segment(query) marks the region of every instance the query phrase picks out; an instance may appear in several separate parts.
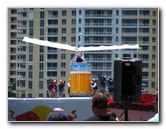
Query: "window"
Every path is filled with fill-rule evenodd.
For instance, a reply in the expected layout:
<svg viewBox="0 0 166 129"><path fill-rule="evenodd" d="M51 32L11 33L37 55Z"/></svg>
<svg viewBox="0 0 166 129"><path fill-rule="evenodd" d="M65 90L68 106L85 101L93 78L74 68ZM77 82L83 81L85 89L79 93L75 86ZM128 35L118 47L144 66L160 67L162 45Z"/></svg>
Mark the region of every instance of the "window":
<svg viewBox="0 0 166 129"><path fill-rule="evenodd" d="M79 15L81 15L81 10L79 10Z"/></svg>
<svg viewBox="0 0 166 129"><path fill-rule="evenodd" d="M61 59L66 59L66 54L61 54Z"/></svg>
<svg viewBox="0 0 166 129"><path fill-rule="evenodd" d="M33 61L33 55L30 54L29 57L29 61Z"/></svg>
<svg viewBox="0 0 166 129"><path fill-rule="evenodd" d="M155 72L152 72L151 77L154 78L155 78Z"/></svg>
<svg viewBox="0 0 166 129"><path fill-rule="evenodd" d="M149 59L149 55L146 54L142 56L142 60L144 61L148 61Z"/></svg>
<svg viewBox="0 0 166 129"><path fill-rule="evenodd" d="M65 71L61 71L61 77L65 77Z"/></svg>
<svg viewBox="0 0 166 129"><path fill-rule="evenodd" d="M29 72L29 79L32 79L33 77L33 76L32 72Z"/></svg>
<svg viewBox="0 0 166 129"><path fill-rule="evenodd" d="M40 46L40 53L44 53L44 46Z"/></svg>
<svg viewBox="0 0 166 129"><path fill-rule="evenodd" d="M39 81L39 89L43 89L43 81Z"/></svg>
<svg viewBox="0 0 166 129"><path fill-rule="evenodd" d="M152 37L152 42L155 43L156 41L156 37Z"/></svg>
<svg viewBox="0 0 166 129"><path fill-rule="evenodd" d="M66 19L62 19L62 25L66 25Z"/></svg>
<svg viewBox="0 0 166 129"><path fill-rule="evenodd" d="M155 63L152 63L152 69L155 69Z"/></svg>
<svg viewBox="0 0 166 129"><path fill-rule="evenodd" d="M156 60L156 57L153 53L152 58L152 60Z"/></svg>
<svg viewBox="0 0 166 129"><path fill-rule="evenodd" d="M32 36L33 36L33 29L29 29L29 35Z"/></svg>
<svg viewBox="0 0 166 129"><path fill-rule="evenodd" d="M57 72L56 71L54 72L49 72L51 71L47 72L47 77L57 77Z"/></svg>
<svg viewBox="0 0 166 129"><path fill-rule="evenodd" d="M44 27L44 20L40 20L40 27Z"/></svg>
<svg viewBox="0 0 166 129"><path fill-rule="evenodd" d="M131 57L131 54L123 54L123 57Z"/></svg>
<svg viewBox="0 0 166 129"><path fill-rule="evenodd" d="M33 27L33 21L29 21L29 27Z"/></svg>
<svg viewBox="0 0 166 129"><path fill-rule="evenodd" d="M153 11L153 16L156 16L156 11Z"/></svg>
<svg viewBox="0 0 166 129"><path fill-rule="evenodd" d="M58 41L58 37L48 37L47 39L48 41L57 42Z"/></svg>
<svg viewBox="0 0 166 129"><path fill-rule="evenodd" d="M107 12L108 16L112 16L112 10L108 10Z"/></svg>
<svg viewBox="0 0 166 129"><path fill-rule="evenodd" d="M62 28L62 33L66 33L66 28Z"/></svg>
<svg viewBox="0 0 166 129"><path fill-rule="evenodd" d="M152 28L152 34L156 34L156 28Z"/></svg>
<svg viewBox="0 0 166 129"><path fill-rule="evenodd" d="M137 54L134 54L134 58L137 58Z"/></svg>
<svg viewBox="0 0 166 129"><path fill-rule="evenodd" d="M62 16L66 16L66 10L62 10Z"/></svg>
<svg viewBox="0 0 166 129"><path fill-rule="evenodd" d="M40 54L39 61L44 61L44 55L42 54Z"/></svg>
<svg viewBox="0 0 166 129"><path fill-rule="evenodd" d="M44 11L40 11L40 18L44 18Z"/></svg>
<svg viewBox="0 0 166 129"><path fill-rule="evenodd" d="M142 79L148 79L148 72L142 72Z"/></svg>
<svg viewBox="0 0 166 129"><path fill-rule="evenodd" d="M40 36L44 36L44 29L40 29Z"/></svg>
<svg viewBox="0 0 166 129"><path fill-rule="evenodd" d="M75 54L71 54L71 59L74 59L72 58L76 55Z"/></svg>
<svg viewBox="0 0 166 129"><path fill-rule="evenodd" d="M32 93L28 93L28 98L32 98Z"/></svg>
<svg viewBox="0 0 166 129"><path fill-rule="evenodd" d="M143 63L142 66L142 68L147 69L148 69L148 65L150 64L146 63Z"/></svg>
<svg viewBox="0 0 166 129"><path fill-rule="evenodd" d="M48 63L47 66L47 70L57 70L57 63Z"/></svg>
<svg viewBox="0 0 166 129"><path fill-rule="evenodd" d="M156 25L156 20L154 18L152 21L153 26L154 25Z"/></svg>
<svg viewBox="0 0 166 129"><path fill-rule="evenodd" d="M39 70L44 70L44 63L39 63Z"/></svg>
<svg viewBox="0 0 166 129"><path fill-rule="evenodd" d="M33 53L33 46L29 46L29 53Z"/></svg>
<svg viewBox="0 0 166 129"><path fill-rule="evenodd" d="M155 88L155 82L151 82L151 88Z"/></svg>
<svg viewBox="0 0 166 129"><path fill-rule="evenodd" d="M72 21L72 25L75 25L76 23L76 19L71 19Z"/></svg>
<svg viewBox="0 0 166 129"><path fill-rule="evenodd" d="M43 71L40 71L39 74L39 79L43 79L44 73L43 75Z"/></svg>
<svg viewBox="0 0 166 129"><path fill-rule="evenodd" d="M119 10L116 10L116 14L118 17L119 13Z"/></svg>
<svg viewBox="0 0 166 129"><path fill-rule="evenodd" d="M76 16L76 10L72 10L72 16Z"/></svg>
<svg viewBox="0 0 166 129"><path fill-rule="evenodd" d="M116 42L118 42L118 36L116 36Z"/></svg>
<svg viewBox="0 0 166 129"><path fill-rule="evenodd" d="M76 42L76 38L75 37L71 37L71 42Z"/></svg>
<svg viewBox="0 0 166 129"><path fill-rule="evenodd" d="M29 65L29 70L33 70L33 66L31 65Z"/></svg>
<svg viewBox="0 0 166 129"><path fill-rule="evenodd" d="M61 68L66 68L66 63L62 62L61 64Z"/></svg>
<svg viewBox="0 0 166 129"><path fill-rule="evenodd" d="M142 49L144 51L148 51L149 47L150 46L143 46Z"/></svg>
<svg viewBox="0 0 166 129"><path fill-rule="evenodd" d="M71 33L76 33L76 28L71 28Z"/></svg>
<svg viewBox="0 0 166 129"><path fill-rule="evenodd" d="M43 93L39 93L39 97L43 97Z"/></svg>
<svg viewBox="0 0 166 129"><path fill-rule="evenodd" d="M58 20L56 19L54 20L48 20L48 24L49 26L58 25Z"/></svg>
<svg viewBox="0 0 166 129"><path fill-rule="evenodd" d="M66 37L63 36L61 39L61 42L66 42Z"/></svg>
<svg viewBox="0 0 166 129"><path fill-rule="evenodd" d="M28 81L28 89L32 89L32 81Z"/></svg>
<svg viewBox="0 0 166 129"><path fill-rule="evenodd" d="M116 19L116 24L119 24L119 19Z"/></svg>
<svg viewBox="0 0 166 129"><path fill-rule="evenodd" d="M118 33L118 28L116 28L116 33Z"/></svg>
<svg viewBox="0 0 166 129"><path fill-rule="evenodd" d="M79 24L81 24L81 19L79 19Z"/></svg>
<svg viewBox="0 0 166 129"><path fill-rule="evenodd" d="M47 57L48 60L57 60L58 57L57 54L48 54Z"/></svg>
<svg viewBox="0 0 166 129"><path fill-rule="evenodd" d="M79 32L81 32L81 28L79 26Z"/></svg>
<svg viewBox="0 0 166 129"><path fill-rule="evenodd" d="M156 46L152 46L152 51L155 52L156 52Z"/></svg>
<svg viewBox="0 0 166 129"><path fill-rule="evenodd" d="M44 40L44 37L40 37L40 40Z"/></svg>

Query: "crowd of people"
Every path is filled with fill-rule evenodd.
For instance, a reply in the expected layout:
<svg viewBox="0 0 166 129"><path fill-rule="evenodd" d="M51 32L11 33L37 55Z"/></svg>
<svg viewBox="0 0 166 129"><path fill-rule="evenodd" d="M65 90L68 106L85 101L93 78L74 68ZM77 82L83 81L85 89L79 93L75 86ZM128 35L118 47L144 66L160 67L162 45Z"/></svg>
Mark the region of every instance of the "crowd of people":
<svg viewBox="0 0 166 129"><path fill-rule="evenodd" d="M93 115L88 118L84 119L84 121L92 121L90 122L97 121L115 121L113 122L123 121L121 117L117 115L114 111L112 111L108 104L108 100L107 96L106 96L102 93L97 93L92 96L91 105L91 109L93 113ZM56 107L50 112L47 118L48 121L69 121L68 115L66 113L62 108ZM149 122L159 122L158 107L158 97L157 95L154 101L154 106L156 113L154 117L153 117L146 121Z"/></svg>
<svg viewBox="0 0 166 129"><path fill-rule="evenodd" d="M55 80L49 79L47 86L48 92L48 97L52 98L57 97L63 97L64 87L65 87L64 82L63 80L59 80L59 82L56 81L58 80Z"/></svg>
<svg viewBox="0 0 166 129"><path fill-rule="evenodd" d="M95 93L97 94L93 95L91 104L91 108L94 115L84 120L85 121L119 121L122 119L119 119L115 112L112 112L110 108L108 106L108 100L106 96L104 94L100 93ZM50 121L69 121L68 115L66 113L62 108L57 107L55 108L51 111L47 117L47 120Z"/></svg>
<svg viewBox="0 0 166 129"><path fill-rule="evenodd" d="M100 92L104 94L108 97L113 98L113 80L110 76L108 79L108 81L105 76L99 76L99 78L97 79L93 79L92 77L90 85L91 89L91 95L93 95L97 93L101 93ZM65 85L63 80L59 80L57 83L57 80L49 79L47 84L48 96L48 97L52 98L59 97L63 97L64 89ZM68 96L70 96L70 78L67 83L68 89Z"/></svg>
<svg viewBox="0 0 166 129"><path fill-rule="evenodd" d="M91 83L92 95L93 95L99 92L100 93L102 93L106 95L106 96L111 98L112 100L113 96L113 80L110 76L107 80L106 76L104 76L98 75L98 79L94 80L96 79L91 79Z"/></svg>

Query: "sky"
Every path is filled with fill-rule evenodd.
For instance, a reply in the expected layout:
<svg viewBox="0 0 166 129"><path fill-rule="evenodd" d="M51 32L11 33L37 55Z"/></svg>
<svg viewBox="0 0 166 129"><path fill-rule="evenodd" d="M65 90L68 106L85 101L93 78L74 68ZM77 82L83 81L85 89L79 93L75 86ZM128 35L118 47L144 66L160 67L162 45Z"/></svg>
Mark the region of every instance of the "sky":
<svg viewBox="0 0 166 129"><path fill-rule="evenodd" d="M35 123L24 123L18 124L16 123L12 124L8 122L8 103L7 98L8 68L8 12L8 8L17 7L33 8L37 7L42 8L48 8L52 7L67 8L74 7L72 8L81 7L96 7L94 8L100 7L119 8L123 7L130 8L139 8L137 7L144 8L159 8L160 16L160 25L159 23L160 29L159 33L160 49L159 48L160 57L159 55L160 67L159 75L160 81L160 104L161 102L160 106L161 120L165 114L165 110L163 110L164 103L162 103L163 98L165 98L165 95L163 93L165 90L164 86L165 82L163 80L163 73L165 72L165 68L162 66L165 66L164 53L165 55L164 48L165 48L164 39L166 36L162 36L165 29L165 18L166 8L164 8L164 0L153 0L155 1L149 0L114 0L116 1L110 0L104 0L100 1L94 0L81 0L83 1L77 0L45 0L47 1L41 0L43 1L36 0L30 1L32 0L1 0L0 6L1 18L0 22L1 28L1 39L2 39L0 43L1 44L0 51L0 59L1 63L0 65L0 69L1 75L0 73L1 90L0 97L1 102L0 111L1 109L0 120L1 126L7 128L17 129L21 128L28 129L31 127L37 129L39 128L42 129L50 127L50 126L55 128L57 127L68 128L66 129L73 128L71 129L80 127L79 128L79 129L88 127L97 129L100 128L107 127L117 129L121 128L126 129L124 128L130 129L143 127L147 127L151 129L155 128L163 128L163 127L166 123L166 121L164 125L164 119L163 121L162 119L160 124L150 124L134 123L130 124L128 123L120 124L122 123L112 124L114 123L106 124L107 123L85 124L78 123L72 124L57 124Z"/></svg>

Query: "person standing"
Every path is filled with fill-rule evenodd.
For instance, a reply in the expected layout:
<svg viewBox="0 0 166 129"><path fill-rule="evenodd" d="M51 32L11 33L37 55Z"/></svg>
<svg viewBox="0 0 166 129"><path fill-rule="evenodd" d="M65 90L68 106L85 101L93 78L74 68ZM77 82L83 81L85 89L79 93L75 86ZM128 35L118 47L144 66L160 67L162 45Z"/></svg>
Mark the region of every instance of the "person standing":
<svg viewBox="0 0 166 129"><path fill-rule="evenodd" d="M92 111L94 115L84 120L87 121L117 121L114 117L110 115L110 111L107 109L109 109L108 104L108 100L106 96L104 94L100 93L96 93L92 98L91 106L92 110Z"/></svg>
<svg viewBox="0 0 166 129"><path fill-rule="evenodd" d="M150 122L159 122L159 118L158 109L158 103L159 105L158 101L158 97L157 95L153 103L154 104L154 108L156 113L153 117L148 120Z"/></svg>
<svg viewBox="0 0 166 129"><path fill-rule="evenodd" d="M51 79L49 79L47 86L48 91L48 95L51 99L52 98L52 94L53 84L53 80Z"/></svg>
<svg viewBox="0 0 166 129"><path fill-rule="evenodd" d="M60 80L58 85L59 97L63 97L64 86L64 82L61 80Z"/></svg>
<svg viewBox="0 0 166 129"><path fill-rule="evenodd" d="M67 84L68 86L68 95L70 95L70 79L69 79Z"/></svg>
<svg viewBox="0 0 166 129"><path fill-rule="evenodd" d="M55 95L57 88L57 80L55 80L53 81L52 94L53 99L55 96Z"/></svg>
<svg viewBox="0 0 166 129"><path fill-rule="evenodd" d="M110 76L108 80L108 86L109 96L112 100L113 96L113 80Z"/></svg>
<svg viewBox="0 0 166 129"><path fill-rule="evenodd" d="M106 76L99 76L99 81L98 79L99 86L98 84L99 88L98 86L100 92L104 94L107 94L105 92L107 80L106 81Z"/></svg>
<svg viewBox="0 0 166 129"><path fill-rule="evenodd" d="M92 94L94 95L95 94L98 92L98 87L95 79L92 79L91 82L91 88L93 92Z"/></svg>

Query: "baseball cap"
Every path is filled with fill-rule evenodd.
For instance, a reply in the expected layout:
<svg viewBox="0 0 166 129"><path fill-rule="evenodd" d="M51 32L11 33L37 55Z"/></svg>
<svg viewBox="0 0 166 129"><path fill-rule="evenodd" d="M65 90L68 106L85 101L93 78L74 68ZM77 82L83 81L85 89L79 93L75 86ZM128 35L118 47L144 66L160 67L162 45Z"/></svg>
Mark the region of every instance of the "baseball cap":
<svg viewBox="0 0 166 129"><path fill-rule="evenodd" d="M108 108L108 101L107 97L103 94L102 93L98 93L94 95L92 99L92 104L96 107L102 109L106 108L107 106Z"/></svg>
<svg viewBox="0 0 166 129"><path fill-rule="evenodd" d="M53 109L50 113L47 118L48 121L68 121L68 119L69 121L68 116L63 109L59 108L54 108L56 109Z"/></svg>

